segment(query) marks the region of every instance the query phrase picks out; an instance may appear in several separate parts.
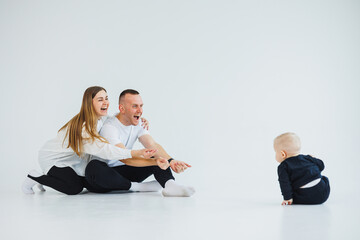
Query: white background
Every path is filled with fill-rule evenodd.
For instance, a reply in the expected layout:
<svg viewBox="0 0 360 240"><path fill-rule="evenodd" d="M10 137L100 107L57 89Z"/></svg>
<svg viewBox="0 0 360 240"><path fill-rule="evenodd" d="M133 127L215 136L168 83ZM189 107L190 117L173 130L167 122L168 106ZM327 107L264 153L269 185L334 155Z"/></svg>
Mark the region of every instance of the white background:
<svg viewBox="0 0 360 240"><path fill-rule="evenodd" d="M19 192L22 181L30 169L38 168L37 153L45 141L55 136L58 129L79 112L83 92L88 86L99 85L107 89L111 103L110 114L116 113L118 93L127 88L138 89L144 101L144 115L150 122L152 135L175 158L189 162L194 167L176 178L183 183L193 185L199 191L217 192L238 191L241 196L280 202L282 198L277 180L277 167L272 146L273 138L286 131L296 132L302 140L303 153L316 156L324 160L326 168L323 173L329 177L332 189L329 201L346 201L359 194L360 116L360 2L355 1L147 1L8 1L0 0L0 69L1 93L0 188L2 193Z"/></svg>

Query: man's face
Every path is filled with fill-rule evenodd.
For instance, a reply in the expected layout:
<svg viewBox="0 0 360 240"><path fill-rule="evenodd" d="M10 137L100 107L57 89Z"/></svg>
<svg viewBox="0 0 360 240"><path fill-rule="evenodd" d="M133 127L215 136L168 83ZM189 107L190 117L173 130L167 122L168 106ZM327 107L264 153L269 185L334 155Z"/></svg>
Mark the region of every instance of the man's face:
<svg viewBox="0 0 360 240"><path fill-rule="evenodd" d="M120 112L124 118L125 121L130 125L138 125L141 116L143 112L143 104L142 99L140 95L126 94L121 101L119 108Z"/></svg>

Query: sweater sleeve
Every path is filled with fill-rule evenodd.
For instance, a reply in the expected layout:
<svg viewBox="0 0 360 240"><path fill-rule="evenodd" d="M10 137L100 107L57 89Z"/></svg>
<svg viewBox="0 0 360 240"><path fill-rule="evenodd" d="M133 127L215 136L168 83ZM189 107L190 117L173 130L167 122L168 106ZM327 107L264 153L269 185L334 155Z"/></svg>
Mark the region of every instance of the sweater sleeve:
<svg viewBox="0 0 360 240"><path fill-rule="evenodd" d="M288 200L292 199L293 195L291 183L290 178L287 171L286 166L282 164L280 164L278 168L278 172L279 182L281 190L284 200Z"/></svg>
<svg viewBox="0 0 360 240"><path fill-rule="evenodd" d="M132 158L130 149L123 149L112 145L107 143L101 142L101 141L97 139L93 141L89 140L84 141L83 149L84 153L85 153L99 157L103 159L112 160L116 160Z"/></svg>

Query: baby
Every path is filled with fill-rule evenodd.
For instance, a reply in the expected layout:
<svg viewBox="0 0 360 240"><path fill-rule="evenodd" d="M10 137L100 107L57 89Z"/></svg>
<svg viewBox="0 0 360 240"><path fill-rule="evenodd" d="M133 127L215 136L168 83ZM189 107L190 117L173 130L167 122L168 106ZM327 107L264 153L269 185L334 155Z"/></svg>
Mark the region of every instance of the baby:
<svg viewBox="0 0 360 240"><path fill-rule="evenodd" d="M330 192L330 187L328 178L321 175L321 172L324 168L324 164L322 160L313 157L309 155L301 155L300 153L301 143L299 138L296 134L288 132L280 135L274 139L274 149L276 153L275 160L281 164L278 167L278 175L281 190L284 200L281 205L300 204L319 204L323 203L328 199Z"/></svg>

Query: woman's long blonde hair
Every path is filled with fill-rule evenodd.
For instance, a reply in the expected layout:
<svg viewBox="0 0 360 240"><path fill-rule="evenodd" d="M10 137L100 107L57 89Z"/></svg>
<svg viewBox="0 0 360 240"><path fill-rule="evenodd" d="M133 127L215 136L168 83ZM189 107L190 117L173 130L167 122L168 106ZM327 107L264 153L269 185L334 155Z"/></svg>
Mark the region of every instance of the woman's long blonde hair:
<svg viewBox="0 0 360 240"><path fill-rule="evenodd" d="M102 90L107 91L103 88L98 86L94 86L86 89L83 96L82 105L79 113L76 115L59 130L59 132L67 127L66 134L64 140L68 137L68 144L67 148L71 147L75 153L79 156L81 156L83 149L83 141L88 140L95 141L93 140L98 139L103 142L108 142L98 134L97 130L97 126L98 118L94 109L92 101L96 94ZM85 139L82 134L83 127L90 137Z"/></svg>

